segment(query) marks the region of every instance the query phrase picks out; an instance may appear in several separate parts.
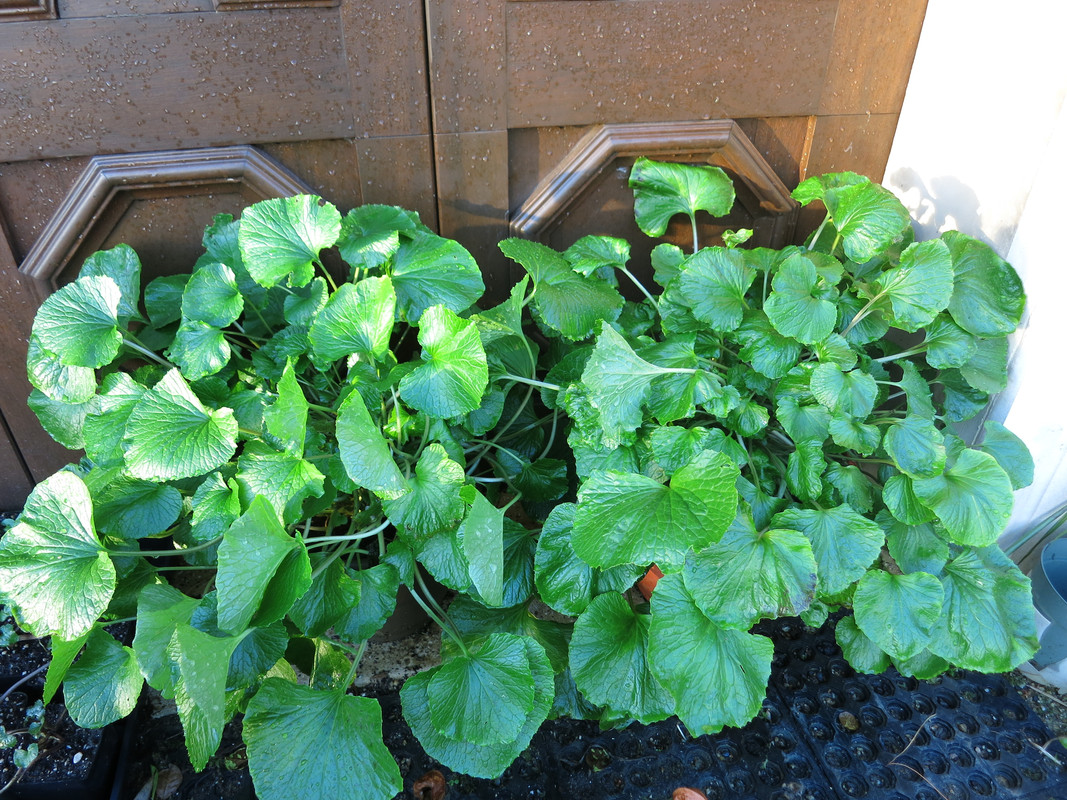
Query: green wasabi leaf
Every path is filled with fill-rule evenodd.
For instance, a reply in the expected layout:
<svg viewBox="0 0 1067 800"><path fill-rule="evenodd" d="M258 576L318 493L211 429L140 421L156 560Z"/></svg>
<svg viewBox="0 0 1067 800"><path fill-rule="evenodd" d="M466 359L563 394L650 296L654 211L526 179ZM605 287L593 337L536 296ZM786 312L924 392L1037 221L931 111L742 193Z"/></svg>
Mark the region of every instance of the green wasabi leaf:
<svg viewBox="0 0 1067 800"><path fill-rule="evenodd" d="M902 376L898 384L907 397L907 412L909 416L914 415L932 421L936 415L936 410L933 403L932 394L929 383L921 376L915 364L909 361L901 363Z"/></svg>
<svg viewBox="0 0 1067 800"><path fill-rule="evenodd" d="M238 462L238 470L235 477L242 504L248 506L256 497L269 501L284 524L291 525L302 519L302 509L305 499L323 496L325 477L313 463L290 453L278 452L263 442L251 441L246 444Z"/></svg>
<svg viewBox="0 0 1067 800"><path fill-rule="evenodd" d="M57 402L73 404L79 404L89 401L97 391L96 374L92 368L86 367L64 365L57 355L45 349L37 338L31 334L28 345L27 366L27 375L31 384L51 400Z"/></svg>
<svg viewBox="0 0 1067 800"><path fill-rule="evenodd" d="M300 287L310 282L314 274L314 264L318 262L320 251L333 245L340 234L341 220L338 210L331 204L311 195L300 195L292 197L271 199L258 202L243 211L237 237L243 266L259 285L268 288L287 281L291 286Z"/></svg>
<svg viewBox="0 0 1067 800"><path fill-rule="evenodd" d="M480 745L491 745L512 741L520 732L533 708L535 689L525 642L522 637L506 633L497 633L468 644L468 652L449 659L436 669L426 688L431 720L438 732L448 739Z"/></svg>
<svg viewBox="0 0 1067 800"><path fill-rule="evenodd" d="M629 187L634 190L634 214L639 228L647 235L654 237L663 236L671 217L680 213L695 221L696 212L703 209L715 217L725 216L733 206L735 196L732 182L719 167L654 162L641 156L635 163L629 176Z"/></svg>
<svg viewBox="0 0 1067 800"><path fill-rule="evenodd" d="M480 406L482 396L488 384L488 365L476 324L461 318L443 306L436 305L427 309L419 320L418 340L424 349L422 363L402 378L399 385L400 396L413 408L435 417L454 417L473 411Z"/></svg>
<svg viewBox="0 0 1067 800"><path fill-rule="evenodd" d="M403 493L407 491L406 482L394 460L388 443L373 420L359 392L352 392L339 407L336 428L336 432L341 458L347 474L357 485L382 494Z"/></svg>
<svg viewBox="0 0 1067 800"><path fill-rule="evenodd" d="M64 685L64 702L74 721L82 728L99 728L126 717L134 710L144 682L133 650L122 645L109 634L96 628L88 638L85 651L69 670Z"/></svg>
<svg viewBox="0 0 1067 800"><path fill-rule="evenodd" d="M935 517L935 513L915 494L913 480L906 475L896 474L888 478L883 487L883 500L892 516L901 522L910 525L919 525L932 521Z"/></svg>
<svg viewBox="0 0 1067 800"><path fill-rule="evenodd" d="M197 771L202 771L221 743L222 730L227 718L225 708L226 682L231 654L238 641L235 637L217 638L185 624L178 624L167 648L167 655L174 678L174 695L185 734L186 745L191 763Z"/></svg>
<svg viewBox="0 0 1067 800"><path fill-rule="evenodd" d="M321 636L354 607L358 605L361 595L361 583L348 575L341 559L329 561L324 570L319 568L326 556L312 556L311 561L313 575L310 587L289 609L288 615L304 634L312 638Z"/></svg>
<svg viewBox="0 0 1067 800"><path fill-rule="evenodd" d="M941 577L945 593L943 612L935 627L928 650L960 667L988 672L1007 672L1033 656L1039 648L1032 604L1030 582L997 546L965 550L947 564Z"/></svg>
<svg viewBox="0 0 1067 800"><path fill-rule="evenodd" d="M884 543L885 535L879 525L861 515L845 503L834 508L824 509L788 509L776 515L771 522L775 528L787 528L801 532L811 541L819 576L819 590L822 595L832 595L843 591L864 574L878 556Z"/></svg>
<svg viewBox="0 0 1067 800"><path fill-rule="evenodd" d="M377 700L301 686L279 678L268 678L250 702L244 721L244 735L248 750L249 764L257 794L265 800L291 800L295 798L377 800L401 793L403 781L396 763L382 742L382 712Z"/></svg>
<svg viewBox="0 0 1067 800"><path fill-rule="evenodd" d="M957 422L969 419L986 407L989 399L988 394L971 387L969 383L964 379L959 370L947 369L940 372L939 381L944 390L944 399L945 415L950 421Z"/></svg>
<svg viewBox="0 0 1067 800"><path fill-rule="evenodd" d="M99 629L93 628L70 641L64 639L58 635L53 634L50 639L51 659L48 666L42 696L44 704L50 703L61 685L75 658L81 651L89 636Z"/></svg>
<svg viewBox="0 0 1067 800"><path fill-rule="evenodd" d="M650 255L651 264L653 268L655 281L662 287L666 288L680 272L681 266L686 257L685 252L675 244L663 243L654 247Z"/></svg>
<svg viewBox="0 0 1067 800"><path fill-rule="evenodd" d="M742 727L758 714L766 693L774 647L769 638L721 627L704 615L679 574L661 577L652 599L652 618L649 634L648 659L653 672L670 691L675 701L675 711L693 735L714 734L727 725ZM718 698L710 704L707 698Z"/></svg>
<svg viewBox="0 0 1067 800"><path fill-rule="evenodd" d="M895 326L907 331L916 331L932 322L939 313L948 305L953 289L953 272L951 255L944 243L938 240L912 244L903 251L899 264L883 273L878 278L879 293L888 298L892 308L891 320Z"/></svg>
<svg viewBox="0 0 1067 800"><path fill-rule="evenodd" d="M967 362L959 368L960 373L970 386L984 393L993 394L1003 390L1007 384L1007 372L1008 350L1006 337L977 340L975 351Z"/></svg>
<svg viewBox="0 0 1067 800"><path fill-rule="evenodd" d="M688 593L703 615L720 627L747 630L763 617L795 616L806 609L814 598L816 583L816 566L811 544L805 536L797 531L781 529L758 532L750 521L739 517L718 542L689 556L682 573ZM659 598L660 584L654 597Z"/></svg>
<svg viewBox="0 0 1067 800"><path fill-rule="evenodd" d="M576 554L592 566L607 567L625 563L672 565L681 566L689 548L701 549L720 538L734 518L737 504L736 479L739 473L737 467L723 454L706 451L696 455L691 462L674 473L668 487L642 475L617 472L596 472L585 482L579 493L571 542Z"/></svg>
<svg viewBox="0 0 1067 800"><path fill-rule="evenodd" d="M773 290L764 305L764 310L771 324L779 334L795 339L803 344L813 344L824 339L832 333L837 322L837 309L833 303L819 295L818 287L819 277L814 264L803 256L793 255L782 264L772 281Z"/></svg>
<svg viewBox="0 0 1067 800"><path fill-rule="evenodd" d="M1010 518L1013 502L1012 485L1008 476L993 456L983 452L967 449L962 452L955 463L938 476L913 480L914 493L922 503L935 512L943 524L950 539L959 544L981 547L995 543Z"/></svg>
<svg viewBox="0 0 1067 800"><path fill-rule="evenodd" d="M611 592L596 596L575 624L570 649L570 668L577 686L589 701L623 712L644 724L665 719L675 711L675 700L650 670L648 656L650 615L635 613L621 594Z"/></svg>
<svg viewBox="0 0 1067 800"><path fill-rule="evenodd" d="M26 403L37 417L42 427L54 440L68 449L75 450L83 448L87 445L84 438L84 422L92 405L92 400L83 403L73 404L53 400L37 389L33 389Z"/></svg>
<svg viewBox="0 0 1067 800"><path fill-rule="evenodd" d="M450 459L442 446L436 442L425 448L416 466L414 475L407 479L410 491L394 499L383 498L383 507L388 518L396 527L401 538L417 548L418 544L436 532L456 525L464 517L465 505L459 494L460 489L465 483L466 477L461 466Z"/></svg>
<svg viewBox="0 0 1067 800"><path fill-rule="evenodd" d="M534 282L535 291L533 302L541 318L547 325L567 338L575 341L587 338L601 321L613 322L618 318L623 306L623 297L609 284L595 278L586 277L573 270L565 258L545 245L521 239L506 239L498 244L504 255L520 264L529 274Z"/></svg>
<svg viewBox="0 0 1067 800"><path fill-rule="evenodd" d="M327 301L329 293L325 280L321 277L316 277L310 283L303 287L290 290L292 292L286 295L283 305L284 320L291 325L305 327L310 326Z"/></svg>
<svg viewBox="0 0 1067 800"><path fill-rule="evenodd" d="M295 601L304 595L310 587L310 562L301 541L286 533L269 501L263 497L256 497L243 515L231 525L219 546L216 584L218 592L218 625L222 631L237 635L253 624L268 624L283 617Z"/></svg>
<svg viewBox="0 0 1067 800"><path fill-rule="evenodd" d="M880 648L858 627L854 618L850 616L840 619L835 628L835 638L849 664L859 672L869 674L877 674L883 672L891 666L891 661L888 655Z"/></svg>
<svg viewBox="0 0 1067 800"><path fill-rule="evenodd" d="M622 442L643 423L642 406L648 401L653 381L657 377L670 374L674 368L661 367L647 361L636 354L623 337L608 325L603 325L582 375L582 380L589 392L590 399L600 413L600 423L608 442Z"/></svg>
<svg viewBox="0 0 1067 800"><path fill-rule="evenodd" d="M587 277L596 274L610 281L614 279L614 268L624 268L630 257L630 245L626 240L615 237L590 235L580 238L563 253L564 257L575 271Z"/></svg>
<svg viewBox="0 0 1067 800"><path fill-rule="evenodd" d="M497 508L480 492L476 492L472 503L457 532L457 537L462 551L468 563L468 575L480 597L488 606L501 606L504 601L504 522L503 511Z"/></svg>
<svg viewBox="0 0 1067 800"><path fill-rule="evenodd" d="M823 475L826 479L840 494L843 500L850 506L860 512L866 514L874 508L875 493L870 480L858 467L851 465L843 465L837 462L830 462Z"/></svg>
<svg viewBox="0 0 1067 800"><path fill-rule="evenodd" d="M1021 439L999 423L994 421L985 421L984 426L985 435L980 450L993 456L1008 475L1014 490L1024 488L1032 483L1034 475L1034 464L1033 459L1026 445Z"/></svg>
<svg viewBox="0 0 1067 800"><path fill-rule="evenodd" d="M946 453L943 435L931 420L909 414L904 419L892 421L887 427L883 439L883 444L889 456L900 470L911 478L929 478L941 474L944 470L946 462Z"/></svg>
<svg viewBox="0 0 1067 800"><path fill-rule="evenodd" d="M354 284L342 284L314 319L309 334L315 359L322 363L331 362L354 353L369 353L375 358L381 358L388 349L396 312L396 297L391 280L387 277L371 277Z"/></svg>
<svg viewBox="0 0 1067 800"><path fill-rule="evenodd" d="M900 674L926 681L932 680L947 671L952 666L949 662L931 653L928 649L925 649L911 659L893 659L893 664Z"/></svg>
<svg viewBox="0 0 1067 800"><path fill-rule="evenodd" d="M820 404L799 404L795 398L790 396L783 396L778 399L776 409L778 420L789 436L794 442L809 441L821 444L828 436L831 415L827 408Z"/></svg>
<svg viewBox="0 0 1067 800"><path fill-rule="evenodd" d="M546 718L552 705L554 694L553 668L540 645L530 638L523 638L534 684L534 695L532 708L523 725L512 740L496 744L480 745L449 738L438 731L431 720L432 707L428 695L428 686L435 676L435 669L426 670L408 679L401 690L403 713L413 732L428 754L452 769L476 777L491 779L499 777L529 745L534 735Z"/></svg>
<svg viewBox="0 0 1067 800"><path fill-rule="evenodd" d="M188 625L199 602L166 584L150 584L141 591L137 608L137 622L133 645L138 665L147 683L168 698L173 698L174 686L167 649L178 625Z"/></svg>
<svg viewBox="0 0 1067 800"><path fill-rule="evenodd" d="M63 365L96 368L110 364L117 356L123 340L119 328L119 307L122 297L120 287L109 276L81 278L59 289L46 299L35 316L32 332L44 349L55 354Z"/></svg>
<svg viewBox="0 0 1067 800"><path fill-rule="evenodd" d="M221 330L202 322L191 320L183 320L170 347L166 351L166 356L181 368L182 375L191 381L196 381L207 376L216 374L226 366L232 355L231 347Z"/></svg>
<svg viewBox="0 0 1067 800"><path fill-rule="evenodd" d="M126 425L124 440L126 465L132 477L160 481L204 475L227 463L236 449L237 422L229 408L209 409L204 407L177 370L171 370L151 389L146 392L131 412Z"/></svg>
<svg viewBox="0 0 1067 800"><path fill-rule="evenodd" d="M175 488L168 485L128 478L120 478L94 496L94 514L99 532L113 535L126 539L137 539L162 533L177 521L183 506L182 494Z"/></svg>
<svg viewBox="0 0 1067 800"><path fill-rule="evenodd" d="M291 361L288 361L277 386L278 395L273 404L265 409L264 420L266 431L284 445L287 452L299 457L303 455L309 405L297 380Z"/></svg>
<svg viewBox="0 0 1067 800"><path fill-rule="evenodd" d="M734 334L744 345L739 354L741 359L750 364L756 371L769 378L776 379L783 377L797 363L802 351L802 346L794 339L780 334L773 326L763 310L757 310L749 313Z"/></svg>
<svg viewBox="0 0 1067 800"><path fill-rule="evenodd" d="M835 227L842 238L843 249L847 257L857 263L865 262L877 256L901 236L910 223L910 215L900 201L887 189L870 181L866 180L828 191L823 198Z"/></svg>
<svg viewBox="0 0 1067 800"><path fill-rule="evenodd" d="M924 572L938 576L950 557L949 544L938 534L932 524L907 525L892 517L886 510L878 512L877 520L887 533L887 545L890 554L904 573Z"/></svg>
<svg viewBox="0 0 1067 800"><path fill-rule="evenodd" d="M802 440L795 443L795 450L789 454L785 478L790 491L800 499L814 502L823 492L822 475L827 467L824 451L820 442L809 440Z"/></svg>
<svg viewBox="0 0 1067 800"><path fill-rule="evenodd" d="M409 238L404 237L387 270L396 294L397 311L402 319L412 323L420 319L428 308L441 304L450 311L458 313L464 311L481 297L485 289L477 263L468 251L457 242L437 236L428 231L419 231Z"/></svg>
<svg viewBox="0 0 1067 800"><path fill-rule="evenodd" d="M541 599L559 613L574 616L581 614L587 607L592 598L593 570L575 554L571 541L571 535L576 507L574 503L561 503L554 508L545 521L538 539L535 560L535 581Z"/></svg>
<svg viewBox="0 0 1067 800"><path fill-rule="evenodd" d="M244 307L244 301L232 269L221 263L209 263L198 266L185 285L181 299L182 317L187 320L198 321L215 328L225 328L239 317Z"/></svg>
<svg viewBox="0 0 1067 800"><path fill-rule="evenodd" d="M948 314L940 314L926 326L924 344L926 348L925 358L928 364L936 369L957 368L967 363L974 354L977 344L975 337L957 325Z"/></svg>
<svg viewBox="0 0 1067 800"><path fill-rule="evenodd" d="M713 330L722 332L735 330L741 323L748 306L744 298L756 275L756 271L746 264L742 252L723 248L703 248L684 261L677 283L682 298L697 319L710 325Z"/></svg>
<svg viewBox="0 0 1067 800"><path fill-rule="evenodd" d="M357 573L348 573L359 582L358 602L334 624L334 630L343 641L358 642L368 639L379 630L395 609L400 582L400 577L396 568L390 563L382 563L370 568L361 570Z"/></svg>
<svg viewBox="0 0 1067 800"><path fill-rule="evenodd" d="M983 242L956 231L947 231L940 237L948 247L952 257L955 278L953 292L947 309L955 322L966 331L977 336L990 337L1005 335L1014 331L1020 322L1025 304L1025 295L1021 281L1014 269Z"/></svg>
<svg viewBox="0 0 1067 800"><path fill-rule="evenodd" d="M915 657L925 649L930 642L934 625L940 619L944 593L941 582L934 576L924 572L896 575L879 570L871 570L859 580L853 599L855 621L860 630L892 658L905 660Z"/></svg>
<svg viewBox="0 0 1067 800"><path fill-rule="evenodd" d="M144 321L138 309L140 293L141 264L135 251L128 244L120 244L108 250L97 251L87 258L79 272L79 278L98 277L108 277L120 288L120 299L116 315L120 325L124 326L131 320Z"/></svg>
<svg viewBox="0 0 1067 800"><path fill-rule="evenodd" d="M192 499L191 536L199 542L209 542L224 534L231 524L240 516L241 510L238 491L235 485L229 485L220 473L216 472L209 475L197 488Z"/></svg>
<svg viewBox="0 0 1067 800"><path fill-rule="evenodd" d="M867 373L859 370L843 371L835 363L820 363L812 372L810 385L812 393L821 404L835 414L849 416L861 420L866 419L873 410L878 390L874 378Z"/></svg>
<svg viewBox="0 0 1067 800"><path fill-rule="evenodd" d="M162 276L154 279L145 287L144 296L145 309L153 326L160 328L177 321L181 318L181 307L184 290L190 276L187 274Z"/></svg>
<svg viewBox="0 0 1067 800"><path fill-rule="evenodd" d="M382 266L400 247L400 231L411 232L417 230L417 218L413 219L411 213L401 208L383 205L366 205L351 210L343 217L341 232L337 245L341 256L348 264L357 269L368 269Z"/></svg>
<svg viewBox="0 0 1067 800"><path fill-rule="evenodd" d="M116 570L96 535L93 525L91 499L84 482L71 472L61 471L41 482L31 493L17 522L0 540L0 584L6 601L18 607L21 624L38 637L55 634L68 641L73 640L89 630L108 606L116 585Z"/></svg>

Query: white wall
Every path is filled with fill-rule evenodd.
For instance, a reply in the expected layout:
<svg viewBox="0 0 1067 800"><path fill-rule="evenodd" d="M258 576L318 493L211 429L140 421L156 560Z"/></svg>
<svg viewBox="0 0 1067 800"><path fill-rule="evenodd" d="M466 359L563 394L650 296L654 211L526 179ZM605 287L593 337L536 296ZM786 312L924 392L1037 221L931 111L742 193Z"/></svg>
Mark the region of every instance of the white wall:
<svg viewBox="0 0 1067 800"><path fill-rule="evenodd" d="M986 241L1020 273L1029 298L1023 325L1014 337L1008 389L994 400L984 417L1002 421L1028 444L1036 460L1034 485L1016 495L1015 513L1001 544L1007 544L1044 511L1067 499L1067 228L1067 106L1067 43L1063 36L1064 9L1046 0L1018 0L1013 3L955 0L930 0L884 181L912 211L919 239L935 238L942 230L957 229ZM965 435L981 427L972 424Z"/></svg>

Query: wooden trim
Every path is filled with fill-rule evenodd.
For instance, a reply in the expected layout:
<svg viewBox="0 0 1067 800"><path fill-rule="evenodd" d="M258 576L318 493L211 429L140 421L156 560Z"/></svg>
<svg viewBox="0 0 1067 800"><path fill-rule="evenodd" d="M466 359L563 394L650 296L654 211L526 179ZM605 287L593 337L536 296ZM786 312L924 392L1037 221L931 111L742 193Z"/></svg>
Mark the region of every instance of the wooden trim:
<svg viewBox="0 0 1067 800"><path fill-rule="evenodd" d="M510 224L511 235L534 239L552 224L618 157L644 156L669 160L706 161L731 169L756 197L760 208L769 213L781 215L786 229L795 222L799 206L791 197L789 191L734 120L600 125L593 127L537 186L528 198L513 214Z"/></svg>
<svg viewBox="0 0 1067 800"><path fill-rule="evenodd" d="M58 18L55 0L0 0L0 22L13 22L31 20L54 19Z"/></svg>
<svg viewBox="0 0 1067 800"><path fill-rule="evenodd" d="M216 11L268 10L319 7L336 7L340 4L340 0L213 0Z"/></svg>
<svg viewBox="0 0 1067 800"><path fill-rule="evenodd" d="M112 206L127 204L138 196L173 196L212 188L242 185L263 198L277 197L310 192L309 187L289 170L254 147L243 145L192 150L178 150L128 155L99 156L93 157L36 241L19 268L22 273L53 285L87 239L101 236L94 230L116 216L108 211Z"/></svg>

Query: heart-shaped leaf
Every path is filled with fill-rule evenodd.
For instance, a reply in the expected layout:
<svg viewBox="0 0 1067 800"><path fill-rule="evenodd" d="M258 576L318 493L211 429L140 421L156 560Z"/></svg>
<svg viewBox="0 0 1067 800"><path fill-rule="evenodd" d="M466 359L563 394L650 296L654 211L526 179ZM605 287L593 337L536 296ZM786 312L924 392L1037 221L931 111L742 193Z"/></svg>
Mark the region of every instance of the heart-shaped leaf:
<svg viewBox="0 0 1067 800"><path fill-rule="evenodd" d="M658 237L663 235L672 216L681 213L695 221L696 210L705 210L714 217L726 216L734 204L735 195L732 182L719 167L655 162L642 157L637 159L630 173L629 184L635 196L634 212L638 227L649 236Z"/></svg>
<svg viewBox="0 0 1067 800"><path fill-rule="evenodd" d="M422 363L402 378L399 385L400 395L412 407L429 415L444 418L462 415L477 409L488 383L488 367L485 353L475 323L462 319L443 306L438 305L427 309L420 319L418 339L423 348Z"/></svg>
<svg viewBox="0 0 1067 800"><path fill-rule="evenodd" d="M241 259L245 268L254 280L263 287L269 288L287 281L293 287L303 286L311 281L320 252L336 243L341 229L341 217L336 207L312 195L299 195L293 197L269 199L253 204L242 213L238 235Z"/></svg>
<svg viewBox="0 0 1067 800"><path fill-rule="evenodd" d="M897 575L879 570L871 570L859 580L853 599L856 625L881 649L895 659L910 659L923 651L930 642L933 628L941 615L944 592L940 581L934 576L924 572Z"/></svg>
<svg viewBox="0 0 1067 800"><path fill-rule="evenodd" d="M395 317L396 297L391 280L387 277L364 278L357 284L343 284L330 298L312 323L309 335L315 359L321 363L331 362L354 353L368 353L379 359L388 350Z"/></svg>

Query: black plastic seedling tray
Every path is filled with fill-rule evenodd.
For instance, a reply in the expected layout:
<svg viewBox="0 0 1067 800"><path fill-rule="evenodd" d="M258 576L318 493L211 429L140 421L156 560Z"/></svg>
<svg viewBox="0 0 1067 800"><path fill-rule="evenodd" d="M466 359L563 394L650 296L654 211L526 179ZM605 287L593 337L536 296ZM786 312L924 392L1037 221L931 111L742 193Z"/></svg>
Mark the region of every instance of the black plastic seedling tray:
<svg viewBox="0 0 1067 800"><path fill-rule="evenodd" d="M591 722L559 720L546 723L526 751L500 779L487 781L454 774L427 756L404 723L396 696L382 698L386 742L400 763L408 799L414 782L431 769L441 770L449 785L448 800L503 800L513 798L543 798L553 800L667 800L679 785L701 790L711 800L972 800L1014 798L1021 800L1066 800L1067 770L1039 749L1051 738L1048 730L1003 676L959 672L925 683L890 670L880 675L857 674L843 658L833 636L834 620L814 632L794 618L762 625L760 632L775 640L775 661L767 697L759 716L742 729L728 729L716 735L691 738L677 720L604 732ZM1067 764L1067 754L1058 744L1049 749L1056 758Z"/></svg>

